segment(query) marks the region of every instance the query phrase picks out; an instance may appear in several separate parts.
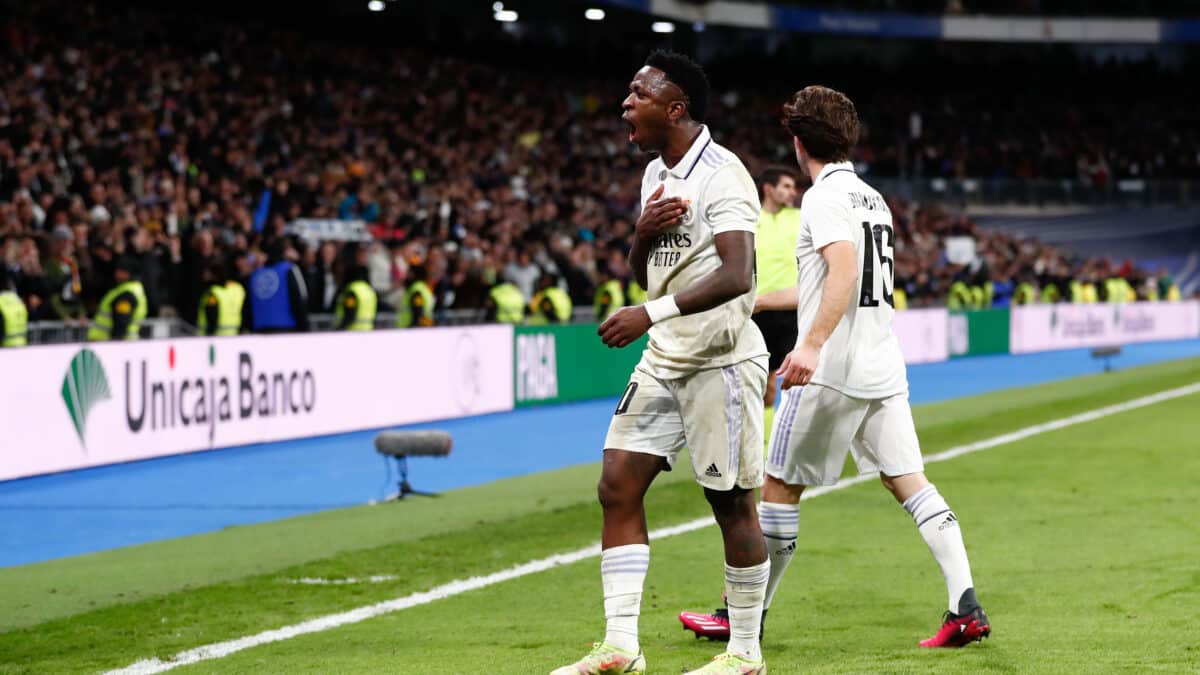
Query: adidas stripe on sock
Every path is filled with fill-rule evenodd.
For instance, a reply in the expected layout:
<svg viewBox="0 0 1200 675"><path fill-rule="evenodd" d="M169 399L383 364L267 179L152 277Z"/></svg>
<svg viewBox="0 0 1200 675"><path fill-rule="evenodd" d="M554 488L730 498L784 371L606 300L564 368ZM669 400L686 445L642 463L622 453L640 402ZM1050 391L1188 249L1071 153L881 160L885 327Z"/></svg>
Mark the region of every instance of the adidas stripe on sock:
<svg viewBox="0 0 1200 675"><path fill-rule="evenodd" d="M762 502L758 507L760 526L765 538L771 567L765 598L764 608L769 608L783 575L794 556L798 534L799 505Z"/></svg>
<svg viewBox="0 0 1200 675"><path fill-rule="evenodd" d="M649 563L649 545L635 544L609 548L601 552L601 572L604 596L605 615L607 620L605 642L635 654L639 651L638 624L643 586Z"/></svg>
<svg viewBox="0 0 1200 675"><path fill-rule="evenodd" d="M971 611L974 607L959 607L966 590L974 588L969 563L957 518L933 484L929 484L906 500L903 505L915 522L921 535L941 569L946 583L948 598L948 608L952 613L961 614Z"/></svg>

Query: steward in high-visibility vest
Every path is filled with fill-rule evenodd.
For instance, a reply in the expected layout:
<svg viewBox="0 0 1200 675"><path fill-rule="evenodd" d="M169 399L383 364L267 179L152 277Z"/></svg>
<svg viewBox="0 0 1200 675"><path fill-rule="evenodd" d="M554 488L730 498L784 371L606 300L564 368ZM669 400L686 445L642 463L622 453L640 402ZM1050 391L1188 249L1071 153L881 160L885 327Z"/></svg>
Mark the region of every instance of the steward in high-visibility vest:
<svg viewBox="0 0 1200 675"><path fill-rule="evenodd" d="M908 308L907 299L907 294L903 287L898 287L893 290L893 295L894 309L898 311L904 310Z"/></svg>
<svg viewBox="0 0 1200 675"><path fill-rule="evenodd" d="M425 265L418 264L410 267L409 274L410 282L401 301L398 311L396 326L400 328L405 328L414 326L425 327L434 325L435 298L432 289L426 280L427 276Z"/></svg>
<svg viewBox="0 0 1200 675"><path fill-rule="evenodd" d="M117 261L114 278L118 283L101 300L98 309L88 333L88 340L93 341L118 340L138 340L141 322L146 318L148 310L147 300L142 282L133 278L136 273L136 264L132 259L123 257Z"/></svg>
<svg viewBox="0 0 1200 675"><path fill-rule="evenodd" d="M509 282L494 285L490 290L487 303L489 319L500 323L521 324L525 318L525 298L517 286Z"/></svg>
<svg viewBox="0 0 1200 675"><path fill-rule="evenodd" d="M1053 282L1048 282L1041 290L1041 302L1044 304L1053 304L1058 302L1062 298L1057 284Z"/></svg>
<svg viewBox="0 0 1200 675"><path fill-rule="evenodd" d="M631 279L628 283L626 297L628 306L634 306L644 304L647 300L647 293L638 283L635 279Z"/></svg>
<svg viewBox="0 0 1200 675"><path fill-rule="evenodd" d="M239 282L227 280L223 267L217 263L205 270L205 279L209 284L200 299L197 323L200 335L209 336L230 336L239 334L242 323L245 290Z"/></svg>
<svg viewBox="0 0 1200 675"><path fill-rule="evenodd" d="M378 304L378 295L372 286L364 278L356 278L340 288L335 303L335 330L366 331L374 330Z"/></svg>
<svg viewBox="0 0 1200 675"><path fill-rule="evenodd" d="M223 284L212 284L206 290L201 300L197 324L201 336L231 336L239 334L242 322L242 314L245 292L241 285L234 282L227 282Z"/></svg>
<svg viewBox="0 0 1200 675"><path fill-rule="evenodd" d="M6 348L23 346L27 345L28 310L16 292L7 289L0 291L0 347Z"/></svg>
<svg viewBox="0 0 1200 675"><path fill-rule="evenodd" d="M596 320L602 322L614 314L626 304L623 290L619 281L614 279L609 279L598 286L595 295L593 306Z"/></svg>
<svg viewBox="0 0 1200 675"><path fill-rule="evenodd" d="M1073 280L1070 285L1071 288L1072 302L1079 304L1089 304L1098 302L1098 295L1096 287L1092 282L1081 282L1077 280Z"/></svg>
<svg viewBox="0 0 1200 675"><path fill-rule="evenodd" d="M974 308L975 297L970 287L964 281L956 281L950 286L947 302L947 307L952 310L957 310L970 309Z"/></svg>
<svg viewBox="0 0 1200 675"><path fill-rule="evenodd" d="M559 287L557 275L545 271L538 280L538 289L530 304L530 315L529 324L534 325L544 325L548 323L558 323L565 324L570 322L572 311L572 303L568 294Z"/></svg>
<svg viewBox="0 0 1200 675"><path fill-rule="evenodd" d="M1034 285L1029 282L1020 282L1017 286L1012 299L1012 305L1029 305L1037 303L1038 299L1037 291Z"/></svg>
<svg viewBox="0 0 1200 675"><path fill-rule="evenodd" d="M1106 295L1106 302L1113 304L1124 303L1130 301L1129 295L1131 290L1127 281L1121 277L1113 277L1108 279L1104 282Z"/></svg>
<svg viewBox="0 0 1200 675"><path fill-rule="evenodd" d="M544 325L552 322L555 323L566 324L570 322L573 308L569 295L564 291L556 286L550 286L540 291L535 295L531 304L529 324L534 325Z"/></svg>

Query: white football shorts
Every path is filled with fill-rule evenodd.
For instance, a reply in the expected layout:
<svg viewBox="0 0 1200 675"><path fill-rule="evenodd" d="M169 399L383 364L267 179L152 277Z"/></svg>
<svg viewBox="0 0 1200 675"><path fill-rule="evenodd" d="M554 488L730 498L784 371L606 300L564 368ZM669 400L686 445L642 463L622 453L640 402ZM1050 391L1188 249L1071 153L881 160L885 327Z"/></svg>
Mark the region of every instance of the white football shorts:
<svg viewBox="0 0 1200 675"><path fill-rule="evenodd" d="M763 478L763 396L766 383L766 358L761 358L721 368L701 370L680 379L661 380L641 371L635 370L611 420L603 447L662 456L673 467L680 451L686 446L697 482L703 487L718 491L727 491L737 487L749 489L761 486Z"/></svg>
<svg viewBox="0 0 1200 675"><path fill-rule="evenodd" d="M897 476L924 471L923 461L906 392L881 399L864 399L852 397L825 386L811 384L802 388L792 388L784 392L775 415L768 446L766 468L767 474L790 485L826 486L835 484L841 476L847 453L851 453L860 473L882 473L889 476Z"/></svg>

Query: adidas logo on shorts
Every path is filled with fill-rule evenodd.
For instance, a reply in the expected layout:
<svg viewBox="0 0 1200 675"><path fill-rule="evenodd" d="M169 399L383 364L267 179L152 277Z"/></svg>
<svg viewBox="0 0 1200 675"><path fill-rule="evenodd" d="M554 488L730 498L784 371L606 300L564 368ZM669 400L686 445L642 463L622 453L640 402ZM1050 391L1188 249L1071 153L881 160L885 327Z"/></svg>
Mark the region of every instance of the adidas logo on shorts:
<svg viewBox="0 0 1200 675"><path fill-rule="evenodd" d="M711 477L721 477L722 475L715 464L715 463L709 465L705 471L705 475Z"/></svg>

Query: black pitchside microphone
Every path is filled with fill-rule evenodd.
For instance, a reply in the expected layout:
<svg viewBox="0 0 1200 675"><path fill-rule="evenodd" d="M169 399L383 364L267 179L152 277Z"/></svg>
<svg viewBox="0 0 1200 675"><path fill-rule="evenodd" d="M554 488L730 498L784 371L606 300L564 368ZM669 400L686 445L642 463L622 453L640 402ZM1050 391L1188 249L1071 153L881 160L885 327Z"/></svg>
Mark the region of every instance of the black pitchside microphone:
<svg viewBox="0 0 1200 675"><path fill-rule="evenodd" d="M435 493L415 490L407 480L408 476L407 458L411 456L421 456L444 457L449 455L452 447L452 438L446 431L385 431L375 435L375 449L382 455L394 457L399 473L399 490L394 499L399 500L410 494L434 497L439 496Z"/></svg>

